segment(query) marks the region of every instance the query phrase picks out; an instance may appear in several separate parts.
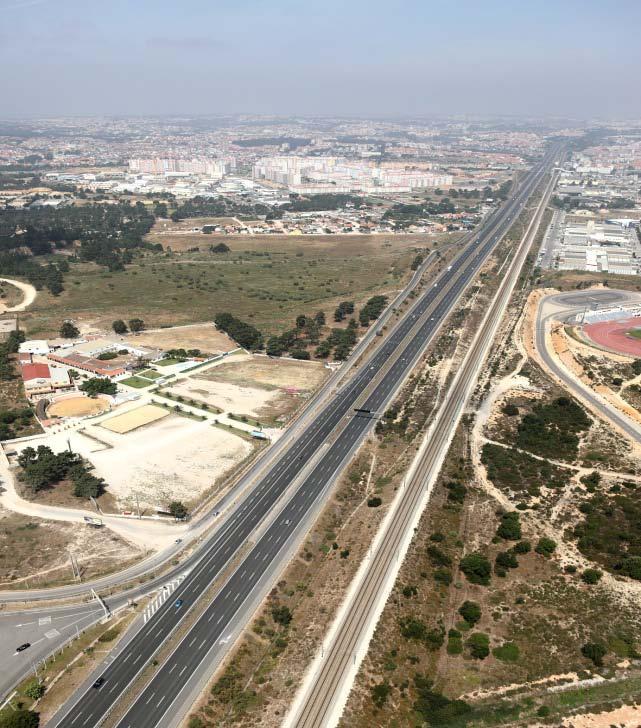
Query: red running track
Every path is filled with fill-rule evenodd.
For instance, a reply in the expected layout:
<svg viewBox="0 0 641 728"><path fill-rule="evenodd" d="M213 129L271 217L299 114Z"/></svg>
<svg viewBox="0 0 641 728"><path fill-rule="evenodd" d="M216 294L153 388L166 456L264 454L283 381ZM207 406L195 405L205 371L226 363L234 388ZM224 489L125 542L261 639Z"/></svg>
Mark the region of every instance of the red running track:
<svg viewBox="0 0 641 728"><path fill-rule="evenodd" d="M587 337L598 345L622 354L641 358L641 340L633 337L627 333L632 329L641 329L641 317L634 317L602 322L584 325L583 330Z"/></svg>

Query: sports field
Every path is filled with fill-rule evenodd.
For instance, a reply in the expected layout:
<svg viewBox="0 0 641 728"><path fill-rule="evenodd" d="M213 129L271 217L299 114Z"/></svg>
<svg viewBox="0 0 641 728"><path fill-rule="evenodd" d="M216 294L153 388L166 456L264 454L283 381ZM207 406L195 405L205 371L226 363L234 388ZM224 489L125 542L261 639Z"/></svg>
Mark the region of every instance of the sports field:
<svg viewBox="0 0 641 728"><path fill-rule="evenodd" d="M632 317L611 321L607 321L584 325L583 330L587 337L599 346L624 355L641 358L641 339L638 332L641 327L641 317Z"/></svg>
<svg viewBox="0 0 641 728"><path fill-rule="evenodd" d="M144 426L163 418L170 414L167 410L153 405L145 405L107 419L100 423L102 427L119 434L123 434Z"/></svg>

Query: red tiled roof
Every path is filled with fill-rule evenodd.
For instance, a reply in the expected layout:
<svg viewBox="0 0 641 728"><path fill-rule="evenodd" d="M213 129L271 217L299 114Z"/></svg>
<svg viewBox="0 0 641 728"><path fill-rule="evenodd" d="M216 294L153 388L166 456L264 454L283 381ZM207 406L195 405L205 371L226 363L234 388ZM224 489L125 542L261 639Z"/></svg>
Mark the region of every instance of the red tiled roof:
<svg viewBox="0 0 641 728"><path fill-rule="evenodd" d="M30 363L22 365L22 377L24 381L27 381L40 378L50 378L50 370L48 365L44 363Z"/></svg>

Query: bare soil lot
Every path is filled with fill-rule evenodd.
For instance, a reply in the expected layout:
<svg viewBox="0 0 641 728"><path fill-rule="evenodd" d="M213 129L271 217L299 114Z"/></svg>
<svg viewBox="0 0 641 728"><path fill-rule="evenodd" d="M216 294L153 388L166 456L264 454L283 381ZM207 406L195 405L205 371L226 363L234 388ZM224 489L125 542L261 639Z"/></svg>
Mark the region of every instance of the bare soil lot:
<svg viewBox="0 0 641 728"><path fill-rule="evenodd" d="M192 349L200 349L203 353L215 354L230 351L238 346L225 334L217 330L213 323L204 323L146 331L126 338L133 345L141 345L165 350L183 348L187 350Z"/></svg>
<svg viewBox="0 0 641 728"><path fill-rule="evenodd" d="M90 457L95 466L95 473L103 477L109 485L109 491L124 508L132 508L137 496L142 507L166 506L171 500L181 500L187 503L194 503L204 494L219 488L229 472L253 451L252 443L228 431L214 427L208 422L202 422L171 414L145 427L122 434L108 433L97 427L90 429L106 433L102 436L112 447L93 452Z"/></svg>
<svg viewBox="0 0 641 728"><path fill-rule="evenodd" d="M25 516L0 509L0 587L4 588L13 583L24 586L23 578L28 576L31 585L73 580L69 564L68 549L72 549L78 559L84 576L107 572L116 568L122 568L123 563L139 556L138 550L106 529L95 529Z"/></svg>
<svg viewBox="0 0 641 728"><path fill-rule="evenodd" d="M321 363L276 359L260 356L239 357L232 362L224 363L180 382L171 388L172 393L202 401L234 414L248 415L260 419L262 424L271 425L280 424L299 407L309 394L319 386L329 373Z"/></svg>

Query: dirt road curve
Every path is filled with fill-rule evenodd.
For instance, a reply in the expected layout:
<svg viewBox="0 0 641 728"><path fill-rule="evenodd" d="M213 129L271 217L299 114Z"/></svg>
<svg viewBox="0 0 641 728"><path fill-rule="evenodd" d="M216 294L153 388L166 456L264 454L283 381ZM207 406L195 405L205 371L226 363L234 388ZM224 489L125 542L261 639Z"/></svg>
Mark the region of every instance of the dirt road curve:
<svg viewBox="0 0 641 728"><path fill-rule="evenodd" d="M0 314L5 313L16 312L24 310L33 303L37 295L35 287L30 284L15 280L6 278L0 278L0 282L5 282L10 284L21 290L24 295L24 297L21 303L15 306L7 307L2 303L0 301Z"/></svg>

